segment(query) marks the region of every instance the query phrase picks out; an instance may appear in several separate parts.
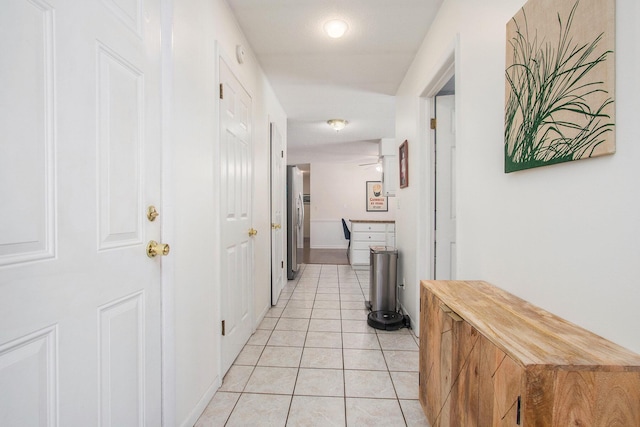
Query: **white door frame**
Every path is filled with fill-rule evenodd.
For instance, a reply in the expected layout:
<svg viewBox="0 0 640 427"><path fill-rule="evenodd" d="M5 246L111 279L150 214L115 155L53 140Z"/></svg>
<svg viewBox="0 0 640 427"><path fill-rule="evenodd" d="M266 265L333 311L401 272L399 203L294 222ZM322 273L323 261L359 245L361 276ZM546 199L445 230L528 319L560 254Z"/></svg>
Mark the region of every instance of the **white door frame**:
<svg viewBox="0 0 640 427"><path fill-rule="evenodd" d="M435 135L435 131L430 129L430 121L433 116L435 108L435 96L455 74L456 60L459 50L459 38L449 47L449 49L433 77L423 93L423 110L421 116L424 126L425 144L428 148L422 157L425 165L430 166L423 168L429 175L426 181L430 183L421 196L424 203L420 203L420 208L419 217L430 218L429 230L424 234L430 236L422 258L426 260L424 265L428 266L428 270L420 277L428 277L433 278L434 266L434 247L435 239L434 226L435 218L434 214L435 202L435 180L433 179L435 171L435 158L433 148ZM419 302L419 294L417 298Z"/></svg>
<svg viewBox="0 0 640 427"><path fill-rule="evenodd" d="M286 164L284 156L284 148L282 134L277 123L269 120L270 156L270 218L271 228L270 232L271 242L271 305L276 304L284 285L286 270L284 266L285 248L285 238L283 237L286 230L285 178L286 170ZM277 204L280 211L279 219L274 217L274 204ZM279 174L275 177L274 162L280 162ZM274 147L274 139L277 135L280 144ZM276 259L278 252L279 248L280 260Z"/></svg>
<svg viewBox="0 0 640 427"><path fill-rule="evenodd" d="M173 28L173 0L160 0L161 12L161 132L162 165L161 169L162 191L162 203L161 228L163 237L166 241L175 242L175 224L173 211L174 199L172 181L173 183L171 125L173 120L171 100L172 100L173 62L172 36ZM175 320L174 279L175 257L168 257L163 260L161 272L161 361L162 367L161 378L162 395L161 400L162 426L174 426L176 422L176 389Z"/></svg>
<svg viewBox="0 0 640 427"><path fill-rule="evenodd" d="M430 218L430 221L418 221L416 252L417 252L415 271L416 277L426 277L433 278L434 232L434 190L433 169L435 160L432 151L434 132L430 130L430 121L434 107L434 97L456 72L455 68L460 49L459 35L456 37L445 50L434 72L429 78L421 95L419 111L420 115L419 132L420 140L418 158L423 167L419 167L419 182L426 183L418 194L418 218ZM413 313L420 313L420 287L416 286L413 295L407 295L406 304L413 304ZM419 322L414 322L416 335L420 335Z"/></svg>

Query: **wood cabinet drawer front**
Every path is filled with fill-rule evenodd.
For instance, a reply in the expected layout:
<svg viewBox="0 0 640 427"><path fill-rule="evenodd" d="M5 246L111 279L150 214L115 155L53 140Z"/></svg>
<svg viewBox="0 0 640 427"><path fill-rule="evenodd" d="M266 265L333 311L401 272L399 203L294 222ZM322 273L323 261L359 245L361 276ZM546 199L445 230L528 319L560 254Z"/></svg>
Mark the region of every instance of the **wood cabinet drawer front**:
<svg viewBox="0 0 640 427"><path fill-rule="evenodd" d="M353 223L352 232L384 232L387 230L387 226L392 224L380 223Z"/></svg>
<svg viewBox="0 0 640 427"><path fill-rule="evenodd" d="M386 234L382 232L359 232L357 233L353 233L351 237L353 241L359 241L378 242L375 244L383 244L386 240Z"/></svg>

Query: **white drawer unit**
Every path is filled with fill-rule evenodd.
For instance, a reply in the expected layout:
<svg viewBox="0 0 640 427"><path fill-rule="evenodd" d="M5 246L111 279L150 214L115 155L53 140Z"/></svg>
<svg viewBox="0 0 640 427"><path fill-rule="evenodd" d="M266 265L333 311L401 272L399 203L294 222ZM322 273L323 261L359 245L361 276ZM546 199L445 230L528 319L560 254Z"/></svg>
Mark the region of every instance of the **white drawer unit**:
<svg viewBox="0 0 640 427"><path fill-rule="evenodd" d="M351 265L355 267L365 267L369 266L370 260L370 246L395 246L395 223L381 221L371 222L351 220L351 242L349 256Z"/></svg>

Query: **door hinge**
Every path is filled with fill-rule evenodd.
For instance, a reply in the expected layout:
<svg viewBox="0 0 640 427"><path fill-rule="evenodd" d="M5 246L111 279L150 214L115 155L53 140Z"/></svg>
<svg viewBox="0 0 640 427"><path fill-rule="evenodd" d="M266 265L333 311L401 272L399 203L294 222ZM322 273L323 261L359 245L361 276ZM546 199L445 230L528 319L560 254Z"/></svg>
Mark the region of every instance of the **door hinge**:
<svg viewBox="0 0 640 427"><path fill-rule="evenodd" d="M281 268L284 268L284 264L282 260L281 263Z"/></svg>
<svg viewBox="0 0 640 427"><path fill-rule="evenodd" d="M518 396L517 403L516 423L517 425L521 425L521 396Z"/></svg>
<svg viewBox="0 0 640 427"><path fill-rule="evenodd" d="M284 151L281 151L281 158L285 157L284 156Z"/></svg>
<svg viewBox="0 0 640 427"><path fill-rule="evenodd" d="M220 99L224 99L223 92L223 85L221 82L219 86L219 91Z"/></svg>
<svg viewBox="0 0 640 427"><path fill-rule="evenodd" d="M432 118L431 120L430 118L430 129L435 130L437 125L437 121L436 118Z"/></svg>
<svg viewBox="0 0 640 427"><path fill-rule="evenodd" d="M225 320L222 320L221 324L222 336L225 336L226 335L225 326Z"/></svg>

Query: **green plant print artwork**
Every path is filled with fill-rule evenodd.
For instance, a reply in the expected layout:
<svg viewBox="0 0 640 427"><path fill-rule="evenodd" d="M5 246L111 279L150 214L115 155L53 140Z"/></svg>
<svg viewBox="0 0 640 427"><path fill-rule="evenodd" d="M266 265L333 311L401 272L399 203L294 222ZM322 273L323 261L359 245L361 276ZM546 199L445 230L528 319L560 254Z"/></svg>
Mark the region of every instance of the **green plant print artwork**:
<svg viewBox="0 0 640 427"><path fill-rule="evenodd" d="M505 122L505 173L603 155L615 152L614 111L614 59L613 55L614 33L614 0L580 0L572 1L530 0L507 25L507 48Z"/></svg>

